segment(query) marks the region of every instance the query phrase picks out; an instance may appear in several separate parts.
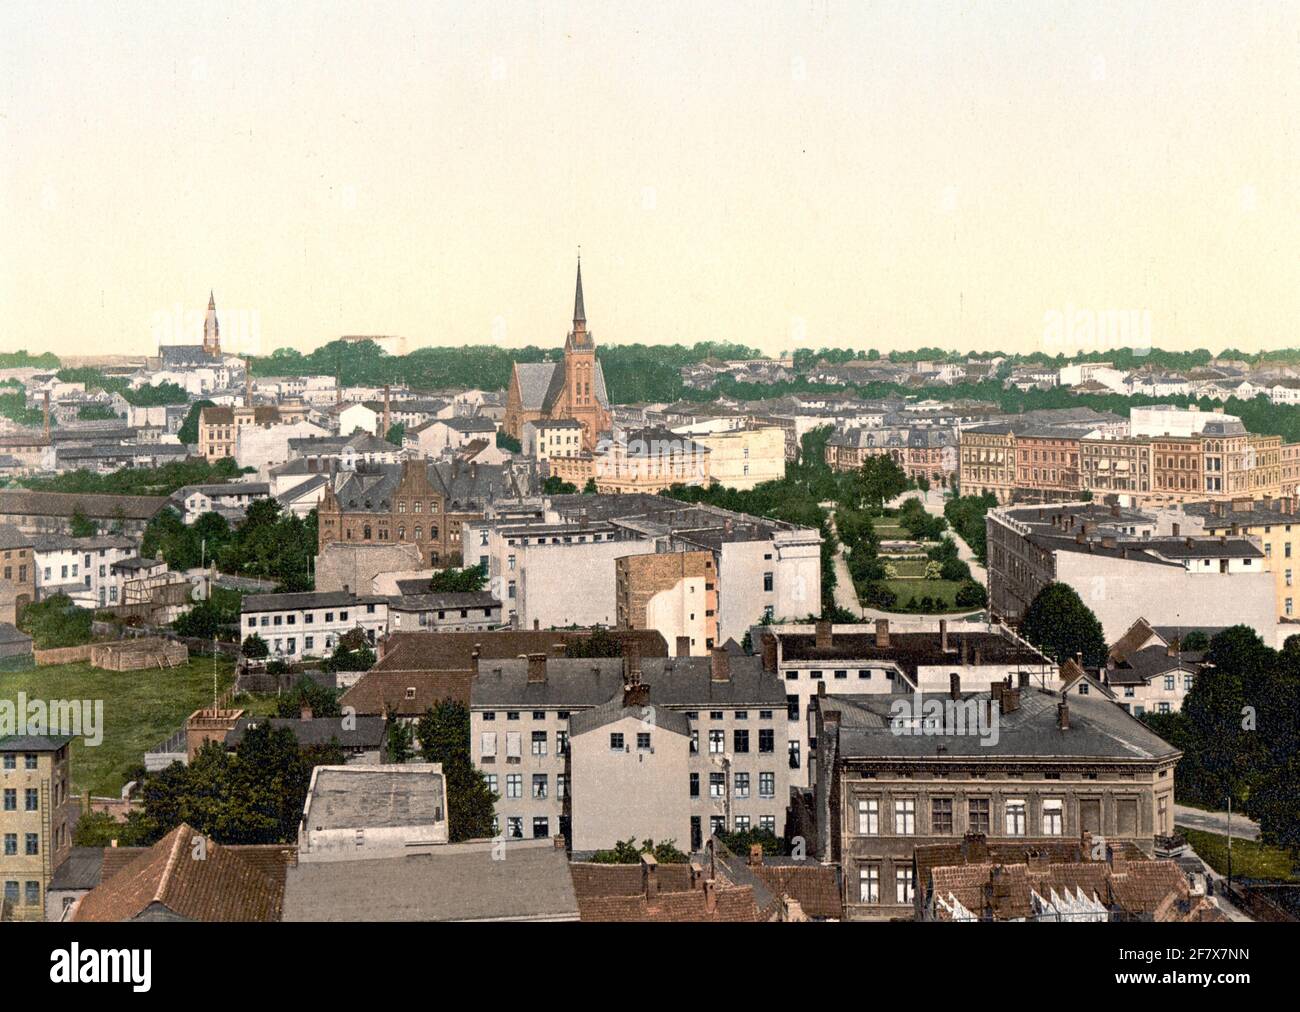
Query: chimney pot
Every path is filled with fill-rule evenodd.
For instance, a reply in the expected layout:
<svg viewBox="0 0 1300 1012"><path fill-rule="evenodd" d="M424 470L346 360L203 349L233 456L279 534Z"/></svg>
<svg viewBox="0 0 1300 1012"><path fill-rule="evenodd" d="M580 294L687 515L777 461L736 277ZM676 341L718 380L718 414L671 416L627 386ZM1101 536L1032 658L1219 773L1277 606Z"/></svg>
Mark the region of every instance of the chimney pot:
<svg viewBox="0 0 1300 1012"><path fill-rule="evenodd" d="M657 861L651 853L645 851L641 856L641 864L644 896L652 905L658 897Z"/></svg>
<svg viewBox="0 0 1300 1012"><path fill-rule="evenodd" d="M830 649L833 644L832 622L819 619L815 626L815 645L817 649Z"/></svg>
<svg viewBox="0 0 1300 1012"><path fill-rule="evenodd" d="M724 648L713 648L711 652L711 679L715 682L730 682L729 656Z"/></svg>
<svg viewBox="0 0 1300 1012"><path fill-rule="evenodd" d="M547 679L547 655L543 653L533 653L527 655L527 667L528 671L527 680L528 684L538 684L545 683Z"/></svg>
<svg viewBox="0 0 1300 1012"><path fill-rule="evenodd" d="M750 866L758 867L763 865L764 855L762 844L755 843L750 845L749 862Z"/></svg>
<svg viewBox="0 0 1300 1012"><path fill-rule="evenodd" d="M1069 710L1068 703L1063 700L1058 704L1058 728L1063 731L1068 730L1070 726L1069 719Z"/></svg>
<svg viewBox="0 0 1300 1012"><path fill-rule="evenodd" d="M875 645L879 648L888 648L890 645L889 619L877 619L875 622Z"/></svg>
<svg viewBox="0 0 1300 1012"><path fill-rule="evenodd" d="M948 628L946 619L939 619L939 627L941 646L941 651L946 653L948 650Z"/></svg>
<svg viewBox="0 0 1300 1012"><path fill-rule="evenodd" d="M961 690L960 681L960 673L955 671L950 673L950 697L955 700L959 698Z"/></svg>

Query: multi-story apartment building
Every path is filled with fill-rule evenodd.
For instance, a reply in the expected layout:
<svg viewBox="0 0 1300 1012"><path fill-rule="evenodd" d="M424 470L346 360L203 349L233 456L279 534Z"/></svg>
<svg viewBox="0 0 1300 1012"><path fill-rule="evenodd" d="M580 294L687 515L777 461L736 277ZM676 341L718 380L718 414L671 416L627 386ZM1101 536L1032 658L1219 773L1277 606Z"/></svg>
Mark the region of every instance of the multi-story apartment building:
<svg viewBox="0 0 1300 1012"><path fill-rule="evenodd" d="M521 444L524 454L539 461L547 460L554 456L574 456L582 453L582 424L574 418L540 418L523 424Z"/></svg>
<svg viewBox="0 0 1300 1012"><path fill-rule="evenodd" d="M857 470L872 456L886 456L895 461L911 479L928 481L935 485L946 487L956 480L959 470L958 435L952 428L927 425L875 428L852 428L835 434L826 441L825 462L835 471Z"/></svg>
<svg viewBox="0 0 1300 1012"><path fill-rule="evenodd" d="M812 723L827 761L817 764L816 819L819 857L842 866L846 920L912 916L915 896L913 859L916 848L960 841L969 833L997 843L1049 844L1073 837L1132 845L1150 855L1156 838L1174 831L1174 766L1182 754L1106 698L1070 696L1032 687L1026 679L967 692L956 680L939 708L917 713L911 696L814 697Z"/></svg>
<svg viewBox="0 0 1300 1012"><path fill-rule="evenodd" d="M1015 434L1019 426L1014 423L990 423L961 429L959 456L959 488L963 494L972 495L994 494L1000 503L1011 503L1016 487L1016 459Z"/></svg>
<svg viewBox="0 0 1300 1012"><path fill-rule="evenodd" d="M1081 485L1096 497L1113 494L1120 497L1140 495L1151 492L1153 455L1150 441L1131 437L1103 439L1084 438L1080 442Z"/></svg>
<svg viewBox="0 0 1300 1012"><path fill-rule="evenodd" d="M785 431L781 427L748 422L732 428L705 422L679 427L674 430L708 451L709 476L714 483L739 490L748 490L763 482L782 480L785 475Z"/></svg>
<svg viewBox="0 0 1300 1012"><path fill-rule="evenodd" d="M360 596L344 591L244 595L240 612L242 639L256 633L267 643L272 657L285 660L296 660L306 656L323 657L332 653L340 637L354 629L363 630L369 643L373 645L388 631L388 598L381 596Z"/></svg>
<svg viewBox="0 0 1300 1012"><path fill-rule="evenodd" d="M25 534L14 525L0 523L0 555L4 556L0 564L0 622L16 624L21 611L35 599L37 591L37 577L34 559L34 539L30 534Z"/></svg>
<svg viewBox="0 0 1300 1012"><path fill-rule="evenodd" d="M388 601L389 626L393 632L463 632L495 629L501 625L501 603L487 591L456 593L419 593L390 597Z"/></svg>
<svg viewBox="0 0 1300 1012"><path fill-rule="evenodd" d="M239 444L239 432L246 427L258 426L264 428L276 425L297 423L307 420L309 409L304 403L285 402L273 405L209 406L201 409L198 430L198 449L209 462L235 457Z"/></svg>
<svg viewBox="0 0 1300 1012"><path fill-rule="evenodd" d="M676 551L711 553L717 577L717 642L733 638L739 642L752 624L763 619L804 616L820 607L820 531L706 506L691 506L659 495L575 495L548 497L531 513L515 509L520 504L500 500L491 507L493 516L466 526L466 560L486 567L489 589L503 600L506 620L518 626L615 623L617 615L615 559L631 555ZM571 594L572 587L582 585L583 595Z"/></svg>
<svg viewBox="0 0 1300 1012"><path fill-rule="evenodd" d="M1293 619L1300 616L1300 581L1300 501L1286 497L1267 499L1245 499L1192 502L1183 503L1171 516L1176 516L1182 529L1218 536L1243 536L1255 541L1263 552L1263 569L1273 575L1276 614L1279 619Z"/></svg>
<svg viewBox="0 0 1300 1012"><path fill-rule="evenodd" d="M97 523L101 529L124 534L141 534L150 521L169 504L164 496L140 496L46 492L17 489L0 490L0 523L12 524L25 534L51 533L66 534L74 518L80 516Z"/></svg>
<svg viewBox="0 0 1300 1012"><path fill-rule="evenodd" d="M778 835L783 833L790 786L784 693L778 679L764 668L760 657L735 656L716 648L709 657L643 658L634 650L622 659L567 659L538 654L515 660L480 660L471 691L471 757L498 796L499 829L509 838L569 835L577 851L603 848L653 827L663 830L682 847L696 850L712 832L764 828ZM654 737L659 729L686 736L685 764L647 758L659 749ZM635 701L638 739L610 724L624 720L625 690L629 685L645 687ZM620 792L607 786L629 775L625 756L645 752L648 762ZM591 750L571 755L570 742L586 733ZM589 720L581 715L608 706L610 720ZM579 781L592 785L580 800L574 796ZM661 782L665 766L676 773L676 781ZM625 735L616 747L609 734Z"/></svg>
<svg viewBox="0 0 1300 1012"><path fill-rule="evenodd" d="M43 920L45 910L45 891L55 870L71 852L76 802L70 798L69 756L72 736L13 735L0 738L0 875L4 899L13 918L21 920Z"/></svg>
<svg viewBox="0 0 1300 1012"><path fill-rule="evenodd" d="M1083 487L1080 460L1080 432L1066 428L1035 427L1022 430L1015 435L1016 465L1016 495L1026 501L1058 501L1076 498Z"/></svg>
<svg viewBox="0 0 1300 1012"><path fill-rule="evenodd" d="M1108 642L1119 638L1140 616L1157 625L1216 627L1247 624L1271 644L1276 636L1273 576L1264 570L1264 552L1247 537L1155 536L1156 518L1135 511L1083 503L1068 503L1055 506L999 507L986 514L990 608L995 615L1017 624L1040 591L1053 581L1070 585L1100 620Z"/></svg>
<svg viewBox="0 0 1300 1012"><path fill-rule="evenodd" d="M816 739L810 736L809 714L812 700L817 694L858 696L910 692L931 693L947 691L954 673L966 684L980 685L1028 672L1034 685L1051 686L1055 680L1055 665L1028 644L1003 629L991 632L984 624L965 624L950 630L947 620L939 620L935 629L892 631L888 619L879 619L872 625L777 625L764 627L756 638L767 669L776 673L785 687L791 784L803 788L814 785L818 752Z"/></svg>
<svg viewBox="0 0 1300 1012"><path fill-rule="evenodd" d="M583 490L589 481L594 481L596 490L603 494L657 493L676 485L708 485L712 482L710 449L692 437L683 436L666 429L647 428L618 433L592 450L575 456L554 455L549 458L550 474Z"/></svg>

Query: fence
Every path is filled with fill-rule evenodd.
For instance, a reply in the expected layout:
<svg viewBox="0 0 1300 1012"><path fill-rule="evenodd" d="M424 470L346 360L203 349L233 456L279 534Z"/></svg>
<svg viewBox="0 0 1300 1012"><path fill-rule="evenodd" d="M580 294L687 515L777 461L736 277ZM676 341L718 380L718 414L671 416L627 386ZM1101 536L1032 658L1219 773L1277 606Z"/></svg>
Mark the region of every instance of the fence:
<svg viewBox="0 0 1300 1012"><path fill-rule="evenodd" d="M64 664L90 660L95 644L88 643L76 646L33 651L36 666Z"/></svg>

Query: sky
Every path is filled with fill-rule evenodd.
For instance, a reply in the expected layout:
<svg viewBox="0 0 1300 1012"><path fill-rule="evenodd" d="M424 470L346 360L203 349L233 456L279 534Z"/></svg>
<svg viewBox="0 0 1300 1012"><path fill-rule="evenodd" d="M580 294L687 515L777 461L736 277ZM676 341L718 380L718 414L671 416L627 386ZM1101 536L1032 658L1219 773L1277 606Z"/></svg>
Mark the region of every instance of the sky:
<svg viewBox="0 0 1300 1012"><path fill-rule="evenodd" d="M31 3L0 5L0 348L78 355L152 353L159 342L195 341L210 289L215 292L225 348L258 355L284 345L306 350L345 334L402 335L409 347L472 343L559 345L570 322L575 258L581 247L588 323L598 343L738 341L772 354L803 346L1069 352L1146 341L1161 347L1259 350L1300 344L1300 3L999 1L995 2L581 3Z"/></svg>

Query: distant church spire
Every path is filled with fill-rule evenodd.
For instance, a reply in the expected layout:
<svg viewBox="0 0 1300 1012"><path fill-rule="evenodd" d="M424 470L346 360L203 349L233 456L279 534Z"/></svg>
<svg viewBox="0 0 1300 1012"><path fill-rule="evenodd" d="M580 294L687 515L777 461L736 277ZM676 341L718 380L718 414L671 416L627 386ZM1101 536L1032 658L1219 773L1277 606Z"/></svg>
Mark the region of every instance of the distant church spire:
<svg viewBox="0 0 1300 1012"><path fill-rule="evenodd" d="M574 330L585 330L585 312L583 296L580 252L577 263L577 272L574 315Z"/></svg>
<svg viewBox="0 0 1300 1012"><path fill-rule="evenodd" d="M203 336L203 349L206 354L213 356L220 356L221 352L219 334L219 326L216 313L214 294L211 289L207 313L205 318Z"/></svg>

